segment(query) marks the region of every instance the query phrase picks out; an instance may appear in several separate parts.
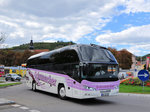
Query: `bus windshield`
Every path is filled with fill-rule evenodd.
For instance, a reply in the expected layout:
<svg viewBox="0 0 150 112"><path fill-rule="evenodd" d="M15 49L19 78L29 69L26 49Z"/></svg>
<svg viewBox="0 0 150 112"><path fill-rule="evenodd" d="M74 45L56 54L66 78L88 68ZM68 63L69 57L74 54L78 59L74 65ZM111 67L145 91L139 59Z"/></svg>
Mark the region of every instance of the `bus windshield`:
<svg viewBox="0 0 150 112"><path fill-rule="evenodd" d="M107 49L103 49L99 47L91 46L83 46L81 47L80 48L81 53L82 51L81 56L83 61L87 61L90 62L88 61L93 62L109 62L116 61L114 57L111 52L110 53Z"/></svg>
<svg viewBox="0 0 150 112"><path fill-rule="evenodd" d="M114 65L100 64L89 64L85 66L84 65L83 70L82 79L85 79L91 81L97 81L95 82L100 81L98 82L105 81L117 81L118 79L118 65Z"/></svg>

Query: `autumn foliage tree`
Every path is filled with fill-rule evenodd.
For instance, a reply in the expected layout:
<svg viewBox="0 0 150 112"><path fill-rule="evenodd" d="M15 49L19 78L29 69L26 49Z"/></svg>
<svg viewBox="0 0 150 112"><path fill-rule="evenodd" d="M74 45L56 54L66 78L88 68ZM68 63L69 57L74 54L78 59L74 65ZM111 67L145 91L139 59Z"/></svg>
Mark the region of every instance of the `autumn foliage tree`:
<svg viewBox="0 0 150 112"><path fill-rule="evenodd" d="M1 50L0 53L0 63L4 65L11 66L12 65L15 58L15 52L6 50Z"/></svg>
<svg viewBox="0 0 150 112"><path fill-rule="evenodd" d="M27 50L23 52L18 52L10 50L0 50L0 63L6 66L19 66L23 63L26 63L27 59L32 55L33 55L33 53Z"/></svg>
<svg viewBox="0 0 150 112"><path fill-rule="evenodd" d="M26 63L27 60L30 56L36 54L28 50L25 50L23 54L22 55L22 59L21 57L22 61L21 63Z"/></svg>
<svg viewBox="0 0 150 112"><path fill-rule="evenodd" d="M132 54L125 49L118 51L116 49L112 48L108 48L108 50L110 50L117 60L119 64L120 68L125 69L130 69L132 64Z"/></svg>

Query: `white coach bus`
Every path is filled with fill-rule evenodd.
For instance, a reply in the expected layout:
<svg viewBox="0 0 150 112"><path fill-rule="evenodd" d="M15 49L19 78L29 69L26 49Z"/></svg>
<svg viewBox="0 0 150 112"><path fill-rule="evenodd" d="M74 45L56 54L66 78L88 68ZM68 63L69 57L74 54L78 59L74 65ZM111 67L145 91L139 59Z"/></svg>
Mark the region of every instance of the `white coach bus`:
<svg viewBox="0 0 150 112"><path fill-rule="evenodd" d="M49 52L45 52L31 56L27 61L27 70L26 79L27 85L35 91L38 89L44 91L56 94L62 99L64 99L67 97L75 98L79 99L94 98L105 96L109 96L118 95L119 90L118 67L118 63L110 51L103 47L96 45L90 44L92 45L75 44L77 45L72 45L57 49Z"/></svg>

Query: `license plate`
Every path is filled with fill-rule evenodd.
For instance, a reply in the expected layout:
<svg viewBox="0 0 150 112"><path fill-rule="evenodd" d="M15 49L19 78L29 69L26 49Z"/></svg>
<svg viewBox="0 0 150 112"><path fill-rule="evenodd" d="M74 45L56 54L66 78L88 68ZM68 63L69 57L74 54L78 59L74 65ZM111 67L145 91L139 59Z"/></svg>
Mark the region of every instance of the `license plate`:
<svg viewBox="0 0 150 112"><path fill-rule="evenodd" d="M101 93L111 92L111 90L109 89L105 90L100 90L100 94Z"/></svg>
<svg viewBox="0 0 150 112"><path fill-rule="evenodd" d="M101 96L109 96L109 93L102 93Z"/></svg>

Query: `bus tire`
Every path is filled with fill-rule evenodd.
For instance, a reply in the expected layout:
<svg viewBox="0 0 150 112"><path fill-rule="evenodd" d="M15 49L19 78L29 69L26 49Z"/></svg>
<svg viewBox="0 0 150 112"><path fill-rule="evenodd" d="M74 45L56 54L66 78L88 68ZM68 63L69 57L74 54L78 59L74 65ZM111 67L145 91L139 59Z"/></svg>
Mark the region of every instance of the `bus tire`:
<svg viewBox="0 0 150 112"><path fill-rule="evenodd" d="M65 100L66 98L66 91L64 85L59 85L58 88L58 95L60 99Z"/></svg>
<svg viewBox="0 0 150 112"><path fill-rule="evenodd" d="M32 90L35 91L36 91L36 82L32 82Z"/></svg>

